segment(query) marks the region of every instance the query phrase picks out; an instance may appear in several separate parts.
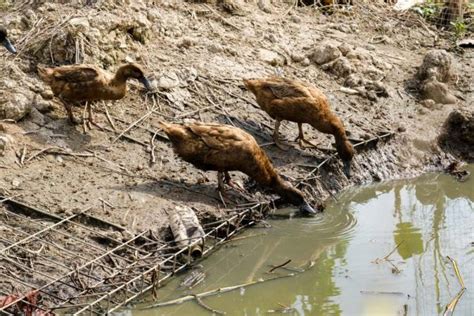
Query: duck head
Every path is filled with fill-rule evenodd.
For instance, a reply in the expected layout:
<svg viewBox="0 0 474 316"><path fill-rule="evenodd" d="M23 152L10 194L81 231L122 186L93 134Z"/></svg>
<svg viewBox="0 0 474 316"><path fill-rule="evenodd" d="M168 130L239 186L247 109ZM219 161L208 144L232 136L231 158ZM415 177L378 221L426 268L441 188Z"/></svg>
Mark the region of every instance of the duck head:
<svg viewBox="0 0 474 316"><path fill-rule="evenodd" d="M257 84L256 80L247 79L243 79L243 82L246 88L254 94L256 94L256 88Z"/></svg>
<svg viewBox="0 0 474 316"><path fill-rule="evenodd" d="M275 188L275 190L283 199L299 208L300 212L306 215L313 215L317 213L308 203L305 199L302 192L295 188L288 182L280 179L278 184Z"/></svg>
<svg viewBox="0 0 474 316"><path fill-rule="evenodd" d="M343 170L345 175L349 178L351 177L351 166L353 157L355 153L355 151L352 145L349 141L350 140L345 139L344 141L336 142L336 148L339 156L343 163Z"/></svg>
<svg viewBox="0 0 474 316"><path fill-rule="evenodd" d="M17 52L15 48L10 41L7 36L7 31L4 27L0 26L0 42L10 53L15 54Z"/></svg>
<svg viewBox="0 0 474 316"><path fill-rule="evenodd" d="M144 86L148 91L153 90L153 89L149 81L146 77L143 70L142 69L139 65L133 63L129 63L129 64L122 65L118 70L116 74L116 77L121 79L125 81L130 78L136 79L137 80L144 85Z"/></svg>

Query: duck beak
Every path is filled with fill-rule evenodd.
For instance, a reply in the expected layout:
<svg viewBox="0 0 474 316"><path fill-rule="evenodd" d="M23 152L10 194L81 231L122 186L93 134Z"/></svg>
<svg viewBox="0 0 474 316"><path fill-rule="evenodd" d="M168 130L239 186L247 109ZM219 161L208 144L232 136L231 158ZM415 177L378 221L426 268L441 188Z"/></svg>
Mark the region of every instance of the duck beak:
<svg viewBox="0 0 474 316"><path fill-rule="evenodd" d="M150 82L149 81L144 75L143 77L142 77L138 79L140 83L142 83L144 86L148 91L152 91L153 89Z"/></svg>
<svg viewBox="0 0 474 316"><path fill-rule="evenodd" d="M2 44L10 53L14 54L18 53L17 52L14 46L13 46L8 38L5 38L2 42Z"/></svg>
<svg viewBox="0 0 474 316"><path fill-rule="evenodd" d="M343 171L347 178L351 178L351 161L343 161Z"/></svg>
<svg viewBox="0 0 474 316"><path fill-rule="evenodd" d="M300 205L299 209L303 214L308 215L314 215L318 213L305 201L306 202L302 202L304 203Z"/></svg>

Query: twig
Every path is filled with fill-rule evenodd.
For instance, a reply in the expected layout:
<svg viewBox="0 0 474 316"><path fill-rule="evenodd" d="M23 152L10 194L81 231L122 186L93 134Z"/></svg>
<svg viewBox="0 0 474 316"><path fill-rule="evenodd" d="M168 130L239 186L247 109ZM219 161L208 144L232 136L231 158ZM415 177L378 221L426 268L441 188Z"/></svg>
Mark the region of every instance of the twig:
<svg viewBox="0 0 474 316"><path fill-rule="evenodd" d="M179 298L164 302L153 304L148 306L141 309L147 309L160 307L178 304L195 299L197 297L201 298L233 291L237 289L243 288L262 283L284 278L295 276L301 273L295 272L296 273L292 273L271 278L267 279L261 279L237 285L227 287L219 288L204 292L203 293L187 295ZM310 269L314 266L314 262L310 262L307 268L301 271L302 273Z"/></svg>
<svg viewBox="0 0 474 316"><path fill-rule="evenodd" d="M381 259L387 261L390 256L391 255L399 248L402 243L404 243L404 240L401 241L401 242L397 244L395 248L388 254L384 257Z"/></svg>
<svg viewBox="0 0 474 316"><path fill-rule="evenodd" d="M217 310L216 310L207 305L196 295L194 295L194 297L198 305L199 305L205 309L215 314L221 315L225 315L227 313Z"/></svg>
<svg viewBox="0 0 474 316"><path fill-rule="evenodd" d="M101 102L103 103L104 110L106 115L106 117L113 130L116 131L117 129L108 111L108 108L105 102L106 101Z"/></svg>
<svg viewBox="0 0 474 316"><path fill-rule="evenodd" d="M221 15L216 11L208 5L206 4L204 4L204 6L217 16L223 23L228 25L236 29L237 30L241 31L241 28L240 28L234 24L230 22Z"/></svg>
<svg viewBox="0 0 474 316"><path fill-rule="evenodd" d="M464 293L466 289L464 282L458 267L457 262L453 259L451 257L447 256L447 257L451 262L455 271L456 276L460 285L461 285L461 289L459 291L446 307L443 316L448 316L453 315L456 306L459 301Z"/></svg>
<svg viewBox="0 0 474 316"><path fill-rule="evenodd" d="M131 129L136 125L138 124L153 114L154 109L151 110L147 112L147 113L131 124L116 137L112 142L113 144Z"/></svg>
<svg viewBox="0 0 474 316"><path fill-rule="evenodd" d="M26 153L26 146L23 146L23 147L20 159L20 164L23 165L24 165Z"/></svg>
<svg viewBox="0 0 474 316"><path fill-rule="evenodd" d="M53 147L48 147L41 150L33 154L27 159L26 158L26 162L28 162L32 160L37 157L43 153L48 151L52 149L61 149L60 147L52 146Z"/></svg>
<svg viewBox="0 0 474 316"><path fill-rule="evenodd" d="M261 234L256 234L244 236L229 239L223 242L222 245L228 243L245 239L259 236L266 235L266 233L259 233ZM221 222L225 222L225 220L224 220L216 222L216 223Z"/></svg>
<svg viewBox="0 0 474 316"><path fill-rule="evenodd" d="M150 148L151 154L151 159L150 164L151 166L155 164L156 160L155 153L155 145L154 141L158 132L158 130L157 130L152 137L150 141L150 145L151 149Z"/></svg>
<svg viewBox="0 0 474 316"><path fill-rule="evenodd" d="M281 264L274 267L268 271L268 273L272 273L273 271L277 269L285 266L293 260L289 259L288 260Z"/></svg>
<svg viewBox="0 0 474 316"><path fill-rule="evenodd" d="M381 291L362 291L364 290L360 291L361 294L365 294L376 295L380 294L383 295L404 295L404 293L400 292Z"/></svg>

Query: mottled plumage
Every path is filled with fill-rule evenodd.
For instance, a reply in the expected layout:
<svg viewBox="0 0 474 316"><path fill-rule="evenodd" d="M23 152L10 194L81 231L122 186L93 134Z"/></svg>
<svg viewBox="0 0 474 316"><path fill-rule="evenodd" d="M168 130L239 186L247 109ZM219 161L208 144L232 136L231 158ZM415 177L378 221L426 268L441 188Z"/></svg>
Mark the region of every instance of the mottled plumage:
<svg viewBox="0 0 474 316"><path fill-rule="evenodd" d="M298 123L299 133L297 141L310 143L304 139L302 124L306 123L323 133L334 135L338 153L345 165L344 171L349 177L350 173L350 163L354 154L354 150L346 135L345 129L341 120L331 110L327 98L319 89L294 80L273 77L273 78L249 80L244 80L245 85L256 97L257 102L261 108L276 120L273 138L276 144L283 148L278 139L278 131L281 120L286 120Z"/></svg>
<svg viewBox="0 0 474 316"><path fill-rule="evenodd" d="M283 198L294 205L299 206L303 212L315 213L305 200L302 193L280 177L268 157L252 136L241 129L226 125L206 123L184 124L173 124L162 122L161 126L172 142L176 154L184 160L205 171L211 170L218 172L219 189L223 190L223 175L228 183L230 180L229 171L240 171L252 178L261 185L271 188Z"/></svg>
<svg viewBox="0 0 474 316"><path fill-rule="evenodd" d="M135 64L126 64L121 66L113 76L102 69L94 65L71 65L52 68L47 68L38 66L38 71L39 75L44 81L50 85L54 95L61 99L66 109L71 122L74 122L71 105L78 105L78 103L88 101L88 102L100 100L116 100L124 97L127 90L126 82L130 77L139 80L147 89L151 89L150 83L147 80L141 67Z"/></svg>

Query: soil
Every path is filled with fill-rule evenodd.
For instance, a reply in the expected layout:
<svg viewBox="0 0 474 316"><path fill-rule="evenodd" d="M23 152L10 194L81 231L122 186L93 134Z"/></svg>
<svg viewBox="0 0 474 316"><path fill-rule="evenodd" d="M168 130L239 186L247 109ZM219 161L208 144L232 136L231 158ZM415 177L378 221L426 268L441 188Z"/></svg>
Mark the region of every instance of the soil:
<svg viewBox="0 0 474 316"><path fill-rule="evenodd" d="M296 184L334 151L332 136L324 135L305 126L307 138L318 144L318 148L302 149L294 142L298 131L295 123L284 122L279 131L292 148L285 153L272 144L273 120L258 108L251 93L245 90L241 78L262 77L277 74L306 81L320 88L328 97L335 112L343 119L352 139L364 141L392 131L394 135L369 146L358 148L351 179L344 177L339 159L331 159L302 189L317 204L348 186L375 181L414 176L433 168L440 168L453 158L438 147L436 138L443 123L453 109L464 108L473 111L473 51L454 49L452 33L442 33L411 12L398 14L382 1L358 1L349 9L341 7L328 16L316 7L295 7L289 2L237 2L239 14L231 13L214 4L173 1L115 1L103 0L87 5L74 1L40 1L2 8L2 15L20 54L13 56L2 50L0 54L2 73L0 87L4 104L18 95L25 95L30 106L20 118L1 121L0 136L4 138L0 152L0 188L5 196L14 195L17 199L61 216L93 206L89 213L122 226L135 233L151 229L161 234L168 225L167 211L178 205L191 206L202 221L224 217L245 200L267 201L271 196L261 188L257 188L240 173L232 173L232 177L247 188L245 197L230 189L224 205L216 190L216 173L200 171L176 157L165 137L157 128L159 118L174 122L199 121L232 124L250 132L264 148L280 172ZM157 90L155 94L145 94L137 82L130 82L128 95L120 101L95 104L96 121L107 130L93 129L84 134L81 126L70 126L63 106L52 98L49 88L39 80L35 70L37 64L56 65L78 62L96 64L112 72L122 63L132 61L143 65ZM447 85L456 99L456 104L420 103L420 90L416 75L426 53L433 49L449 50L457 78ZM106 118L105 107L114 121L116 132ZM327 61L317 57L318 52L329 52ZM116 138L122 131L129 138Z"/></svg>

